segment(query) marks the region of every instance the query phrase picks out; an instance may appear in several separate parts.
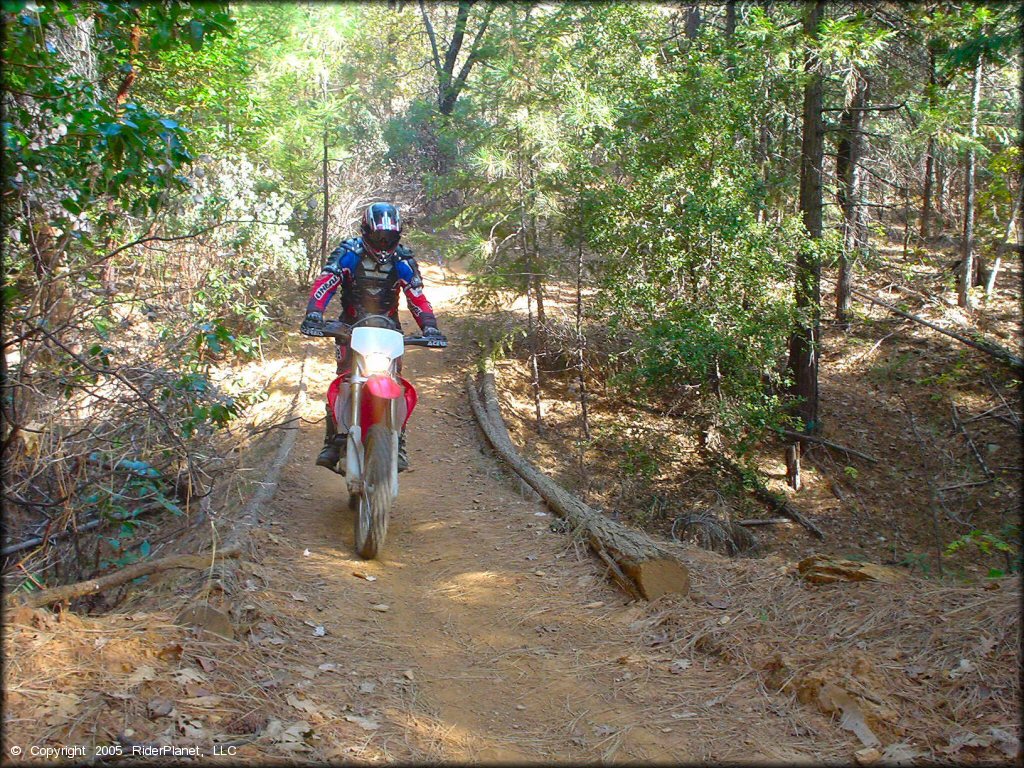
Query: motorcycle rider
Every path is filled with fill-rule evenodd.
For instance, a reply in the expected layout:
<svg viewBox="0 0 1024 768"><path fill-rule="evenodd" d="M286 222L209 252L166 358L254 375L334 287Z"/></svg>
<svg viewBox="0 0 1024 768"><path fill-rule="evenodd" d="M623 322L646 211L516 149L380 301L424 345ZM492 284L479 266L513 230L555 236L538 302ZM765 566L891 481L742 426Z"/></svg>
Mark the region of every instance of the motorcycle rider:
<svg viewBox="0 0 1024 768"><path fill-rule="evenodd" d="M390 203L379 202L369 205L362 218L361 236L343 241L331 254L320 275L311 288L306 315L299 329L302 334L318 336L317 328L323 325L326 307L340 286L342 292L340 321L352 324L369 314L386 316L393 321L394 330L402 330L398 318L398 293L403 290L410 311L425 337L445 338L438 328L433 310L422 289L423 283L412 250L399 244L402 228L398 208ZM326 407L326 421L324 445L316 460L317 465L335 469L347 444L347 436L339 431L329 402ZM337 375L341 375L350 369L349 346L338 340L336 344ZM404 427L399 437L398 468L402 472L409 466Z"/></svg>

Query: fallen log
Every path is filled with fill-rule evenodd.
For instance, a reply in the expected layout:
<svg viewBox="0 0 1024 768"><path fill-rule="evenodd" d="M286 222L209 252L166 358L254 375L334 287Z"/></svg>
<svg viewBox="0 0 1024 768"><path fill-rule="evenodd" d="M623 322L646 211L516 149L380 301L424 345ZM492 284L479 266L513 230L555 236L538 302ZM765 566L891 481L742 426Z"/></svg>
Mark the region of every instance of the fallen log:
<svg viewBox="0 0 1024 768"><path fill-rule="evenodd" d="M713 453L705 448L706 459L713 464L737 477L754 496L780 514L800 524L819 539L824 539L825 535L814 523L796 509L783 497L767 488L759 478L751 472L743 470L738 464L727 457Z"/></svg>
<svg viewBox="0 0 1024 768"><path fill-rule="evenodd" d="M1014 354L1009 350L993 342L983 339L975 340L953 331L949 330L918 316L904 311L871 295L857 289L851 289L852 293L880 306L895 314L930 328L996 358L1019 370L1024 370L1024 359Z"/></svg>
<svg viewBox="0 0 1024 768"><path fill-rule="evenodd" d="M467 374L467 391L472 409L488 441L505 462L544 499L549 509L567 521L572 531L581 533L589 546L608 566L613 579L632 596L652 600L666 593L688 594L689 588L689 571L670 549L644 534L614 521L584 503L534 467L518 453L510 438L497 401L493 374L488 371L482 377L482 396L478 391L472 374Z"/></svg>
<svg viewBox="0 0 1024 768"><path fill-rule="evenodd" d="M872 463L878 463L879 459L867 454L840 444L838 444L815 435L802 433L786 429L780 429L781 435L800 441L805 441L815 443L856 456Z"/></svg>
<svg viewBox="0 0 1024 768"><path fill-rule="evenodd" d="M101 592L144 576L172 569L181 568L200 570L211 567L215 562L215 558L237 558L241 554L238 546L200 555L177 555L132 565L122 568L115 572L98 578L28 594L12 600L15 604L37 608Z"/></svg>

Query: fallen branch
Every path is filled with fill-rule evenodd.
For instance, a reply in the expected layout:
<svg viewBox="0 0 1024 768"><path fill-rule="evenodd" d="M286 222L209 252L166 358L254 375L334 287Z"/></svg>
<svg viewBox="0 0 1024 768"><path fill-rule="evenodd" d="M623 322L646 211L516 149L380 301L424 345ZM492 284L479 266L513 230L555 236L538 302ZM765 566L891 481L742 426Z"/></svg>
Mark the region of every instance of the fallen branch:
<svg viewBox="0 0 1024 768"><path fill-rule="evenodd" d="M202 555L176 555L147 562L134 564L102 577L29 594L18 599L11 596L15 603L35 608L70 600L105 591L144 576L172 569L182 568L199 570L211 567L215 562L215 558L238 558L241 548L234 547Z"/></svg>
<svg viewBox="0 0 1024 768"><path fill-rule="evenodd" d="M900 316L926 326L973 348L986 353L1019 370L1024 370L1024 359L1014 354L1009 350L993 342L981 339L977 340L969 338L959 333L949 330L918 316L904 311L871 295L857 289L851 289L851 293L880 306Z"/></svg>
<svg viewBox="0 0 1024 768"><path fill-rule="evenodd" d="M1010 405L990 377L986 372L985 377L986 381L1006 408L1012 420L1012 424L1020 431L1022 431L1021 421L1016 412Z"/></svg>
<svg viewBox="0 0 1024 768"><path fill-rule="evenodd" d="M471 374L467 374L466 387L472 409L487 439L504 461L543 498L549 509L567 521L574 532L581 532L590 547L608 566L615 579L631 594L652 600L666 593L689 593L689 574L687 568L670 549L641 532L626 527L587 505L535 468L519 454L512 442L502 418L496 396L493 373L486 371L483 376L481 397Z"/></svg>
<svg viewBox="0 0 1024 768"><path fill-rule="evenodd" d="M982 486L987 485L992 482L992 478L990 478L985 480L960 483L938 488L937 490L941 492L965 488Z"/></svg>
<svg viewBox="0 0 1024 768"><path fill-rule="evenodd" d="M817 436L796 432L781 428L780 432L785 436L796 440L817 443L858 457L872 463L878 463L880 460L872 456L848 447L838 444Z"/></svg>
<svg viewBox="0 0 1024 768"><path fill-rule="evenodd" d="M739 520L734 523L743 526L773 525L776 524L787 524L794 521L787 517L776 517L772 518Z"/></svg>
<svg viewBox="0 0 1024 768"><path fill-rule="evenodd" d="M994 474L988 466L974 442L960 419L956 403L951 401L952 417L954 428L964 436L971 450L987 478L993 478Z"/></svg>
<svg viewBox="0 0 1024 768"><path fill-rule="evenodd" d="M0 552L0 557L5 557L30 548L68 536L74 533L81 533L94 529L107 522L134 519L146 512L165 508L161 504L155 503L140 508L132 512L112 515L108 518L99 518L88 521L71 529L56 532L46 536L36 536L24 541L4 547Z"/></svg>
<svg viewBox="0 0 1024 768"><path fill-rule="evenodd" d="M754 496L782 515L800 524L819 539L824 539L825 535L814 523L796 509L783 497L768 489L756 474L745 470L730 458L705 450L706 457L711 463L727 471L737 477Z"/></svg>

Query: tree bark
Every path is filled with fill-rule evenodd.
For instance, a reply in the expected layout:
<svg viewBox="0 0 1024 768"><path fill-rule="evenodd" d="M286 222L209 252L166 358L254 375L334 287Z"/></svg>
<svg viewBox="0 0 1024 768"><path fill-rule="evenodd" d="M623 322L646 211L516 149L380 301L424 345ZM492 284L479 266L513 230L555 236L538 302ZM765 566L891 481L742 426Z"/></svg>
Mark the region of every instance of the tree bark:
<svg viewBox="0 0 1024 768"><path fill-rule="evenodd" d="M582 236L578 245L577 264L575 329L577 340L577 370L580 402L581 408L582 434L585 440L591 440L588 410L588 397L585 372L585 359L586 337L583 331L583 308L582 293L584 262Z"/></svg>
<svg viewBox="0 0 1024 768"><path fill-rule="evenodd" d="M932 192L934 169L935 135L929 135L925 159L924 182L920 232L922 239L930 238L930 227L933 207ZM929 69L928 102L931 109L935 108L937 82L936 81L936 60L935 51L929 46Z"/></svg>
<svg viewBox="0 0 1024 768"><path fill-rule="evenodd" d="M323 192L323 219L321 237L321 263L325 263L327 258L328 238L329 208L329 174L328 151L328 133L325 129L323 136L323 149L322 170Z"/></svg>
<svg viewBox="0 0 1024 768"><path fill-rule="evenodd" d="M438 76L438 109L442 115L451 115L458 97L463 89L472 68L478 59L480 46L496 3L490 2L471 45L469 53L457 75L455 73L455 66L463 45L471 8L478 0L460 0L456 17L452 38L445 53L444 62L441 62L436 33L428 15L423 0L419 4L430 43L435 70Z"/></svg>
<svg viewBox="0 0 1024 768"><path fill-rule="evenodd" d="M731 38L734 36L736 27L736 0L727 0L725 11L725 34L727 38Z"/></svg>
<svg viewBox="0 0 1024 768"><path fill-rule="evenodd" d="M512 443L501 415L495 392L493 375L487 371L483 377L482 398L471 374L467 374L466 385L472 409L487 439L504 461L543 498L549 508L569 524L573 533L582 535L591 549L608 564L613 577L625 590L636 597L651 600L668 593L689 593L689 570L671 549L641 532L627 528L588 506L523 459Z"/></svg>
<svg viewBox="0 0 1024 768"><path fill-rule="evenodd" d="M688 40L695 40L699 34L701 23L701 17L699 3L690 3L687 7L686 12L685 35Z"/></svg>
<svg viewBox="0 0 1024 768"><path fill-rule="evenodd" d="M973 307L969 290L975 283L975 244L974 239L976 151L973 142L977 136L977 131L983 64L983 56L979 54L973 73L973 88L971 108L970 135L972 142L968 152L965 176L964 218L960 270L958 285L958 305L969 310Z"/></svg>
<svg viewBox="0 0 1024 768"><path fill-rule="evenodd" d="M792 411L803 423L803 431L812 434L818 430L818 356L820 329L820 263L815 247L822 236L822 173L824 153L823 143L822 102L823 83L820 71L815 71L816 59L810 44L816 39L824 12L825 0L815 0L806 5L804 28L808 49L805 53L804 70L808 78L804 93L800 186L800 209L809 240L798 254L795 269L795 301L797 312L797 326L790 337L788 367L794 379L789 391L793 400ZM788 467L794 474L796 467Z"/></svg>
<svg viewBox="0 0 1024 768"><path fill-rule="evenodd" d="M836 174L839 180L838 198L843 217L843 247L840 257L836 294L836 320L843 325L848 324L851 301L852 269L857 253L862 250L863 214L861 183L861 158L863 151L863 123L865 119L869 88L868 81L858 73L855 88L847 108L840 117L840 139L838 149Z"/></svg>

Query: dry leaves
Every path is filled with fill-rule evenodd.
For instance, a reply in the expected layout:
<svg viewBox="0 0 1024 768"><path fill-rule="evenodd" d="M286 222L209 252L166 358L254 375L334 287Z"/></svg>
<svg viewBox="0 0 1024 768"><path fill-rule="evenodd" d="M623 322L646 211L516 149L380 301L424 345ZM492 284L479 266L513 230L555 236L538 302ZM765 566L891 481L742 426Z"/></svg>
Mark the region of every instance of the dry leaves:
<svg viewBox="0 0 1024 768"><path fill-rule="evenodd" d="M291 706L300 711L309 714L317 714L320 712L320 708L314 703L308 700L299 699L295 694L289 694L286 700Z"/></svg>
<svg viewBox="0 0 1024 768"><path fill-rule="evenodd" d="M188 683L194 683L205 682L206 678L204 674L193 668L182 668L171 672L171 678L180 685L185 685Z"/></svg>
<svg viewBox="0 0 1024 768"><path fill-rule="evenodd" d="M137 668L129 677L127 681L129 685L136 685L148 681L152 681L156 679L156 672L153 667L144 665Z"/></svg>
<svg viewBox="0 0 1024 768"><path fill-rule="evenodd" d="M345 720L354 723L365 730L376 730L380 728L380 724L373 719L352 714L353 715L346 715Z"/></svg>
<svg viewBox="0 0 1024 768"><path fill-rule="evenodd" d="M261 736L283 750L290 752L310 752L313 748L306 742L314 735L314 730L307 721L298 721L286 726L276 719L270 721Z"/></svg>
<svg viewBox="0 0 1024 768"><path fill-rule="evenodd" d="M827 713L840 712L840 726L854 733L866 747L879 747L881 742L869 726L862 711L851 696L843 689L831 683L825 683L818 694L818 702L822 710Z"/></svg>

